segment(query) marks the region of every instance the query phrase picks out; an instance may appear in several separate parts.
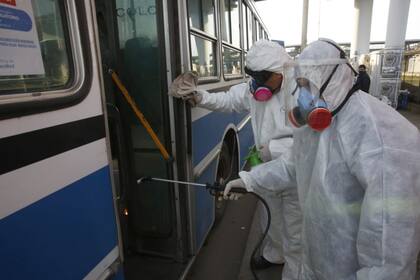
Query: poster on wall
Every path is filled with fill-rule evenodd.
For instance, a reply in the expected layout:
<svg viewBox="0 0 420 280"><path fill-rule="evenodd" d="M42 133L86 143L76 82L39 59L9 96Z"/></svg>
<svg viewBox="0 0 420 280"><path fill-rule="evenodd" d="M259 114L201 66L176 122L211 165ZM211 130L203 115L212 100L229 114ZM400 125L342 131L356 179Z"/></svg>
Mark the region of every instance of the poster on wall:
<svg viewBox="0 0 420 280"><path fill-rule="evenodd" d="M0 0L0 76L27 75L41 75L45 73L33 12L31 1L25 0Z"/></svg>

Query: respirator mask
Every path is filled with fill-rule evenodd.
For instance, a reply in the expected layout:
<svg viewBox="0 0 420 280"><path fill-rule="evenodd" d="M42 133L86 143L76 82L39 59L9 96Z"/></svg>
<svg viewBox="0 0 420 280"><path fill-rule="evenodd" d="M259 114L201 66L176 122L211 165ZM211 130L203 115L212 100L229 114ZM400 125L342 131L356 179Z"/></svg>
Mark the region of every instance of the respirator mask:
<svg viewBox="0 0 420 280"><path fill-rule="evenodd" d="M338 113L347 101L353 92L355 92L355 88L350 89L340 105L331 112L327 103L323 97L323 93L327 88L340 65L348 65L354 74L358 74L349 63L343 50L338 46L330 41L320 40L333 46L339 51L339 58L313 59L309 59L301 60L295 68L295 73L297 88L294 93L298 93L297 103L295 107L288 111L288 117L291 123L296 127L307 125L316 131L320 132L327 128L331 123L333 116ZM333 96L333 94L328 96Z"/></svg>
<svg viewBox="0 0 420 280"><path fill-rule="evenodd" d="M253 71L246 67L245 68L245 72L249 75L251 76L251 80L249 84L250 89L249 87L251 93L256 101L263 102L265 102L271 99L271 98L275 92L281 85L277 88L273 89L266 85L265 84L269 79L273 73L268 71L262 70L264 71Z"/></svg>
<svg viewBox="0 0 420 280"><path fill-rule="evenodd" d="M318 89L308 80L304 78L297 78L297 92L298 96L297 101L297 106L288 112L288 117L291 123L296 127L300 127L306 125L317 131L322 131L330 125L332 118L332 113L328 110L326 102L322 98Z"/></svg>

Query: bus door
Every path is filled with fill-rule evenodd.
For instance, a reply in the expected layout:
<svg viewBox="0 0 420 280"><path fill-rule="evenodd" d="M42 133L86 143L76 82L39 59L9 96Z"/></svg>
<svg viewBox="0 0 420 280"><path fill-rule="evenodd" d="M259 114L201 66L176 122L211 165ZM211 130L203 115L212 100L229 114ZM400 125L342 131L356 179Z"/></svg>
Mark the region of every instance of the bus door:
<svg viewBox="0 0 420 280"><path fill-rule="evenodd" d="M124 99L119 90L112 82L106 68L113 68L164 145L170 152L171 144L170 121L167 92L167 76L161 0L120 0L108 1L96 0L96 8L99 34L104 70L104 77L112 138L114 173L119 176L120 189L123 194L121 213L125 231L124 241L127 252L144 255L150 255L179 260L183 260L185 252L183 245L185 236L180 229L183 222L177 206L180 202L176 197L175 187L171 184L154 182L137 185L137 179L145 176L173 178L173 164L165 161L148 134Z"/></svg>

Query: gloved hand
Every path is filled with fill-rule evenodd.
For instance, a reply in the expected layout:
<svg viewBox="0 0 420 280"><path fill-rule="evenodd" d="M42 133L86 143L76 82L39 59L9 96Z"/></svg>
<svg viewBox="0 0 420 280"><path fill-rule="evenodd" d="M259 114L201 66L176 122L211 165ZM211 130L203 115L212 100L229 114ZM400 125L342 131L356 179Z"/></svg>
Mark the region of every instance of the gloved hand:
<svg viewBox="0 0 420 280"><path fill-rule="evenodd" d="M172 96L177 98L181 98L189 102L191 106L195 106L197 104L201 102L202 96L197 91L198 76L195 72L188 71L178 76L172 83L169 89L168 94Z"/></svg>
<svg viewBox="0 0 420 280"><path fill-rule="evenodd" d="M241 188L247 191L245 184L242 179L239 178L231 181L227 184L224 190L223 196L225 200L237 200L241 197L244 195L241 193L232 193L230 192L232 188Z"/></svg>
<svg viewBox="0 0 420 280"><path fill-rule="evenodd" d="M260 155L261 159L265 162L271 161L272 160L271 153L269 147L269 143L262 145L259 148Z"/></svg>

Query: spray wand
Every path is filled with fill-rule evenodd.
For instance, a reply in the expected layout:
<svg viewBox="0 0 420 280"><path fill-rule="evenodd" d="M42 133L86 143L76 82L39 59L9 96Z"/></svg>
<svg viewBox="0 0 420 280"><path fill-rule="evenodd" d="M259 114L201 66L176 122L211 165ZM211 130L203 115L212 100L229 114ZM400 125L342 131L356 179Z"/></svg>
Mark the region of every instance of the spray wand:
<svg viewBox="0 0 420 280"><path fill-rule="evenodd" d="M261 201L266 210L267 214L267 224L265 229L261 237L257 243L251 255L250 268L254 277L254 279L258 280L259 279L252 261L253 258L255 258L256 254L260 249L270 227L271 221L271 213L267 203L262 197L257 194L253 192L248 192L242 188L232 188L230 192L239 193L250 194L254 195L257 199ZM137 180L137 184L153 181L160 182L173 183L192 186L197 187L204 187L209 191L211 195L216 195L217 192L224 192L225 184L220 184L216 182L212 184L208 183L200 183L183 181L166 179L147 176L141 178ZM255 147L251 148L246 159L252 167L256 166L264 162L260 158L259 151Z"/></svg>

